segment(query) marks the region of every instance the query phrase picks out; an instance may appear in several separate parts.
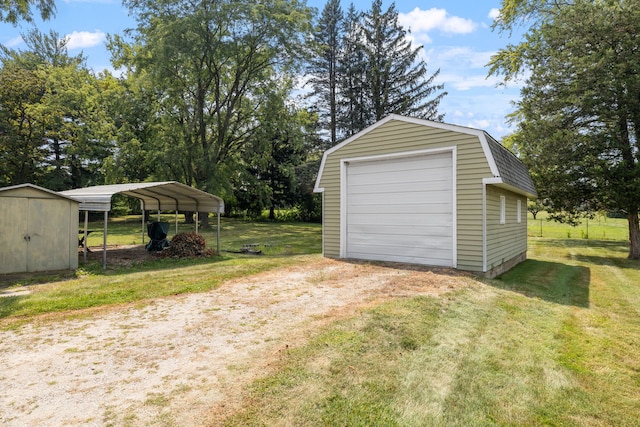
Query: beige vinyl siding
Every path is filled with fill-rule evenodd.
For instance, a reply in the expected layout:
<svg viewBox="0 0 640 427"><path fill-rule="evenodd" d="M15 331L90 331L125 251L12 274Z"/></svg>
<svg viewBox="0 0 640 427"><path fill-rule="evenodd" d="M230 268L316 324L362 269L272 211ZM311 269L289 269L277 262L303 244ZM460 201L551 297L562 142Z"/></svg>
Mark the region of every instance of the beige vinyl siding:
<svg viewBox="0 0 640 427"><path fill-rule="evenodd" d="M3 220L0 224L0 231L6 244L0 247L0 274L78 268L78 203L67 198L31 187L20 187L13 189L0 191L0 216Z"/></svg>
<svg viewBox="0 0 640 427"><path fill-rule="evenodd" d="M487 225L487 265L488 271L497 266L527 251L527 233L526 198L511 192L489 185L487 188L487 213L486 217ZM505 224L500 224L500 196L505 196ZM517 200L521 200L522 215L520 224L517 221Z"/></svg>
<svg viewBox="0 0 640 427"><path fill-rule="evenodd" d="M482 196L483 178L492 176L478 137L468 136L469 142L463 147L459 146L457 168L458 183L457 188L458 214L457 221L458 227L457 231L458 247L458 268L463 270L476 271L482 271L483 263L482 208L483 200Z"/></svg>
<svg viewBox="0 0 640 427"><path fill-rule="evenodd" d="M336 258L340 256L340 159L371 156L420 150L457 147L456 177L457 237L457 265L461 270L482 271L483 260L482 251L482 179L492 176L479 140L477 136L401 121L391 120L354 140L327 156L319 187L324 189L324 210L323 214L324 256Z"/></svg>

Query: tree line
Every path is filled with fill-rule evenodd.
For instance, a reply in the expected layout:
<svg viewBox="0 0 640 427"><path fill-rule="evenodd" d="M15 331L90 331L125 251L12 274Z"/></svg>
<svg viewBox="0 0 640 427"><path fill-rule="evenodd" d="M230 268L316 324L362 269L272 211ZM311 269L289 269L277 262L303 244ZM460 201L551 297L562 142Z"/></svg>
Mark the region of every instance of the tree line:
<svg viewBox="0 0 640 427"><path fill-rule="evenodd" d="M254 213L296 206L308 216L318 216L319 202L310 193L322 152L392 112L441 121L438 105L445 92L433 82L440 70L430 73L419 57L421 46L413 46L399 23L395 4L383 11L381 0L373 0L370 9L358 12L352 4L344 13L338 0L328 0L319 16L301 0L215 0L174 1L126 0L124 4L136 18L137 27L108 39L113 62L123 75L89 72L83 55L69 56L65 41L57 33L24 35L27 50L0 49L0 186L31 182L56 190L99 184L153 180L176 180L224 197L232 211ZM629 257L640 260L640 0L503 0L493 29L511 35L514 29L525 27L523 39L500 50L491 60L489 74L502 76L505 81L523 79L522 94L509 118L517 130L503 141L528 165L540 194L538 202L554 219L574 223L598 210L625 214L629 224ZM0 22L31 21L35 8L45 20L56 12L53 0L17 0L0 4ZM310 94L302 96L296 91L302 78Z"/></svg>
<svg viewBox="0 0 640 427"><path fill-rule="evenodd" d="M119 76L106 71L95 73L87 67L87 57L69 54L65 39L55 32L44 34L34 30L23 36L27 49L0 48L0 186L30 182L54 190L125 182L175 180L223 197L231 213L259 214L267 209L273 218L277 208L297 208L301 219L319 219L320 205L312 190L322 152L392 112L439 120L438 105L445 92L433 82L439 71L429 74L425 63L418 58L422 47L411 45L394 4L384 11L381 0L374 0L368 11L357 11L352 4L344 15L339 0L329 0L319 16L301 0L200 0L188 2L171 0L126 0L124 4L136 19L136 28L108 37L108 47ZM0 18L8 22L31 18L29 8L21 7L13 11L5 9ZM34 3L47 17L56 11L52 2Z"/></svg>

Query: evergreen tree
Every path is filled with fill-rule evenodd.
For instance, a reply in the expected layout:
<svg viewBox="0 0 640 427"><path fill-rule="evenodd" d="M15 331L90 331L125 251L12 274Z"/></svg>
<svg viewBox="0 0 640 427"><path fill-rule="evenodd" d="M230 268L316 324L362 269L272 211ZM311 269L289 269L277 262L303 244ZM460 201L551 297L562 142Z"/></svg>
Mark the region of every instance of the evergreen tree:
<svg viewBox="0 0 640 427"><path fill-rule="evenodd" d="M444 85L433 85L439 70L428 77L426 63L418 57L422 47L413 48L411 43L406 37L407 32L398 24L398 12L393 3L386 12L382 12L382 0L374 0L370 11L363 15L362 26L362 36L367 65L366 79L370 84L370 89L367 110L367 123L371 124L392 113L433 120L442 120L443 116L437 112L438 104L446 92L435 94L443 89Z"/></svg>
<svg viewBox="0 0 640 427"><path fill-rule="evenodd" d="M238 202L238 207L257 217L261 214L263 209L269 209L269 219L275 219L275 209L288 208L295 204L295 167L302 162L304 136L296 108L287 102L287 96L290 92L290 84L282 82L279 90L275 90L268 96L268 100L257 113L257 119L260 124L250 143L245 148L242 160L237 169L239 178L234 184L235 189L234 194Z"/></svg>
<svg viewBox="0 0 640 427"><path fill-rule="evenodd" d="M337 127L342 137L347 137L368 126L366 115L365 98L368 91L366 76L367 65L364 51L361 41L361 13L357 11L352 3L349 8L344 23L342 49L339 56L338 67L338 104L339 114L337 120Z"/></svg>
<svg viewBox="0 0 640 427"><path fill-rule="evenodd" d="M325 6L317 26L314 32L315 53L308 68L311 77L309 81L313 89L310 96L316 98L321 120L321 124L329 129L331 147L337 143L337 115L338 111L337 100L338 68L338 58L341 47L343 26L342 28L343 14L339 0L329 0Z"/></svg>
<svg viewBox="0 0 640 427"><path fill-rule="evenodd" d="M443 120L443 115L438 113L438 107L441 100L446 94L443 90L444 86L433 84L440 71L437 70L429 76L426 63L419 56L422 46L414 48L406 36L407 32L398 22L398 13L394 3L386 11L382 11L382 0L374 0L371 9L363 14L357 13L352 3L347 14L339 66L339 77L340 117L338 121L343 135L350 136L392 113L433 120Z"/></svg>

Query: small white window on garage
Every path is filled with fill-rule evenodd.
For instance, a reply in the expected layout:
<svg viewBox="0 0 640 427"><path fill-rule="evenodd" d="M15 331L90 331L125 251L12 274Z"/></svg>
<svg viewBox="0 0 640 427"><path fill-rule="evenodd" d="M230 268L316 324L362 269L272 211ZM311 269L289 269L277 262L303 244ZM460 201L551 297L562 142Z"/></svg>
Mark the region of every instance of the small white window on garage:
<svg viewBox="0 0 640 427"><path fill-rule="evenodd" d="M505 224L506 220L506 201L505 196L500 196L500 224Z"/></svg>
<svg viewBox="0 0 640 427"><path fill-rule="evenodd" d="M521 208L521 201L519 198L517 201L517 222L520 223L522 222L522 216L521 218L522 213Z"/></svg>

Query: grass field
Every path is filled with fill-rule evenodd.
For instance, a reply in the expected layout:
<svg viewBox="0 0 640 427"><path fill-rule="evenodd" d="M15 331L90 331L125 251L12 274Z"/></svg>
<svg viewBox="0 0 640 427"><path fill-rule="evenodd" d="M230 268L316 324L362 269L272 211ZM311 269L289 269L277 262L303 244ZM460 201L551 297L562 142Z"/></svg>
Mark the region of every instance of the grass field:
<svg viewBox="0 0 640 427"><path fill-rule="evenodd" d="M529 212L528 217L528 235L532 237L541 237L559 239L576 239L611 240L628 241L628 223L626 219L616 218L609 218L603 215L597 215L594 219L584 219L580 225L574 227L569 225L547 220L547 216L545 212L540 212L535 220Z"/></svg>
<svg viewBox="0 0 640 427"><path fill-rule="evenodd" d="M267 254L280 255L321 253L321 225L305 223L263 222L255 222L229 218L221 218L220 237L221 251L227 253L238 250L245 245L257 245L257 248ZM110 218L108 223L107 240L107 245L137 245L143 243L143 233L139 215L115 218ZM90 222L88 229L93 230L87 240L88 246L102 246L104 238L102 221ZM216 226L215 219L210 217L211 228L198 230L206 240L209 247L216 248ZM174 215L162 215L160 219L169 223L168 240L176 234L175 219ZM195 231L195 226L191 224L184 224L181 216L179 216L178 232L186 232ZM144 231L144 244L150 240ZM151 219L155 221L157 218L154 214Z"/></svg>
<svg viewBox="0 0 640 427"><path fill-rule="evenodd" d="M603 219L597 227L591 222L588 239L573 227L569 238L566 227L548 222L542 238L536 236L536 223L529 224L529 259L494 281L469 277L461 288L440 297L396 298L317 331L302 347L289 348L274 371L248 388L237 413L225 421L227 426L494 426L640 426L640 262L627 260L626 220ZM42 281L34 295L0 299L0 317L5 327L29 321L30 316L46 312L73 313L73 308L112 305L180 292L196 292L214 289L221 280L302 261L320 250L320 225L253 223L223 220L223 249L233 250L246 244L264 245L271 253L263 257L245 257L225 252L217 259L146 264L127 270L84 270L64 281ZM110 236L127 244L135 241L134 225L110 223Z"/></svg>

